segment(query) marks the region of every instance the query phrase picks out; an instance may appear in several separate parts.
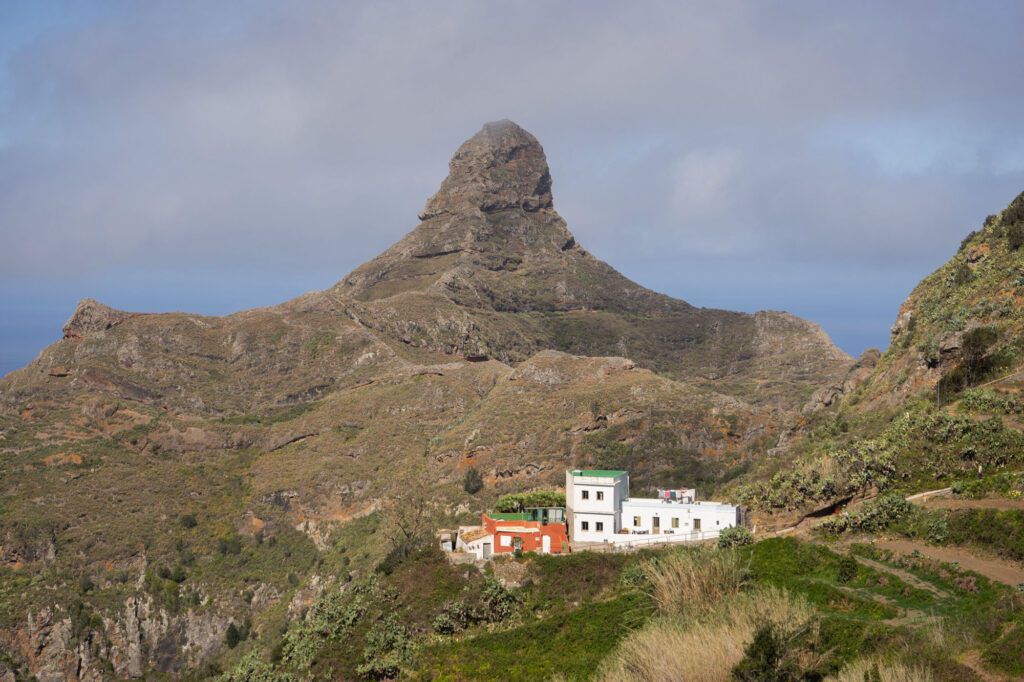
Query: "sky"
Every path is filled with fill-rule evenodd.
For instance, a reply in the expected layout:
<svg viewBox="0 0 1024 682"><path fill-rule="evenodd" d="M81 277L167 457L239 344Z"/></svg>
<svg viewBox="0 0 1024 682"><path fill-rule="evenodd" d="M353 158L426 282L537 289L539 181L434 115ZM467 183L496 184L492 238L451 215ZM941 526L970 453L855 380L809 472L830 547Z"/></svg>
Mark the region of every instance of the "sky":
<svg viewBox="0 0 1024 682"><path fill-rule="evenodd" d="M451 153L487 121L510 118L534 134L545 148L552 174L555 205L579 243L638 283L698 305L746 311L785 310L816 322L851 356L873 346L885 349L898 306L918 281L953 255L963 237L1024 190L1024 41L1024 2L549 2L397 2L149 0L0 0L0 375L23 366L54 340L80 298L91 297L121 310L218 314L282 302L307 291L327 288L418 225L416 215L444 178Z"/></svg>

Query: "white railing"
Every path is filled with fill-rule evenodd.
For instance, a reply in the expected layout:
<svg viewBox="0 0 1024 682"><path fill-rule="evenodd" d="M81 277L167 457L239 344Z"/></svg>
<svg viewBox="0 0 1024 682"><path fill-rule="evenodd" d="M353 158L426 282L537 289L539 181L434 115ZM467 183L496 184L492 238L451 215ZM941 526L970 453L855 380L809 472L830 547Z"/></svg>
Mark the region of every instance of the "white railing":
<svg viewBox="0 0 1024 682"><path fill-rule="evenodd" d="M610 543L620 547L647 546L655 544L668 544L692 542L700 542L718 537L720 531L715 530L711 531L700 531L681 533L643 534L617 534Z"/></svg>
<svg viewBox="0 0 1024 682"><path fill-rule="evenodd" d="M718 538L719 530L704 531L681 533L649 534L618 534L612 539L601 542L572 542L572 551L595 551L599 552L618 551L626 551L649 547L673 544L698 543Z"/></svg>

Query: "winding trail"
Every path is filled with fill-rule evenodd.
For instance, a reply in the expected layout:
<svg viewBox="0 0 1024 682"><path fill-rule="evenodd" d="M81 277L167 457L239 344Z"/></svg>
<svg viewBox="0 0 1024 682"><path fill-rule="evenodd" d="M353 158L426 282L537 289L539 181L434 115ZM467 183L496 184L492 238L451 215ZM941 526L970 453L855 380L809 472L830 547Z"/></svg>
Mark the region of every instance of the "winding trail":
<svg viewBox="0 0 1024 682"><path fill-rule="evenodd" d="M945 497L936 497L917 504L927 509L981 509L1004 510L1024 510L1024 499L993 498L971 499L956 499Z"/></svg>
<svg viewBox="0 0 1024 682"><path fill-rule="evenodd" d="M999 559L980 558L968 549L954 546L934 547L923 543L905 539L876 540L875 546L908 554L916 551L925 556L946 563L955 563L964 568L975 572L988 578L1014 587L1024 583L1024 568L1011 562Z"/></svg>

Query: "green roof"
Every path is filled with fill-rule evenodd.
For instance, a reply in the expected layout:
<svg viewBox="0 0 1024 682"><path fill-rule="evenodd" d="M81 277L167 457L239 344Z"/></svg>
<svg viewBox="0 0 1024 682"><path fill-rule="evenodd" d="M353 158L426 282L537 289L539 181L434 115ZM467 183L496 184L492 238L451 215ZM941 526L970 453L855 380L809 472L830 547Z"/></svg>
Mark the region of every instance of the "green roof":
<svg viewBox="0 0 1024 682"><path fill-rule="evenodd" d="M510 521L525 521L530 520L529 515L522 513L487 513L488 517L495 520Z"/></svg>
<svg viewBox="0 0 1024 682"><path fill-rule="evenodd" d="M615 477L627 473L626 471L618 470L573 470L573 476L604 477Z"/></svg>

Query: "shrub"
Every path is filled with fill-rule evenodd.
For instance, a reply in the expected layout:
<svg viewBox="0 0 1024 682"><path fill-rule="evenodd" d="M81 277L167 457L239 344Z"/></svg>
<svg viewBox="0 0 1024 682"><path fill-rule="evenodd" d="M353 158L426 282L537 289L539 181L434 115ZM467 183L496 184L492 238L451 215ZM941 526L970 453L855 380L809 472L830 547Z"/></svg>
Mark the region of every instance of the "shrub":
<svg viewBox="0 0 1024 682"><path fill-rule="evenodd" d="M978 233L977 231L972 231L966 236L965 236L960 245L958 251L962 251Z"/></svg>
<svg viewBox="0 0 1024 682"><path fill-rule="evenodd" d="M628 586L637 586L643 584L646 579L643 567L639 562L628 564L623 570L620 579L620 584Z"/></svg>
<svg viewBox="0 0 1024 682"><path fill-rule="evenodd" d="M837 561L836 580L841 583L848 583L853 581L856 577L858 570L858 563L855 558L849 555L841 555Z"/></svg>
<svg viewBox="0 0 1024 682"><path fill-rule="evenodd" d="M440 634L453 634L464 629L474 620L472 612L465 599L457 599L446 604L442 610L435 618L433 622L433 629Z"/></svg>
<svg viewBox="0 0 1024 682"><path fill-rule="evenodd" d="M750 545L755 541L752 533L746 527L740 526L733 526L722 530L719 534L718 539L718 547L721 549L726 549L734 547Z"/></svg>
<svg viewBox="0 0 1024 682"><path fill-rule="evenodd" d="M496 578L492 576L487 576L481 595L482 608L481 619L490 622L500 622L513 615L519 600L516 595L511 592Z"/></svg>
<svg viewBox="0 0 1024 682"><path fill-rule="evenodd" d="M702 548L686 549L670 553L661 557L643 562L642 566L645 577L651 585L654 599L661 613L674 614L689 610L705 610L723 597L737 593L747 578L747 569L733 550L713 551Z"/></svg>
<svg viewBox="0 0 1024 682"><path fill-rule="evenodd" d="M1016 250L1023 246L1024 246L1024 222L1019 222L1006 226L1005 230L1009 249Z"/></svg>
<svg viewBox="0 0 1024 682"><path fill-rule="evenodd" d="M494 507L495 511L503 513L511 513L520 512L529 507L564 507L566 503L565 494L555 491L534 491L534 492L505 495L499 498Z"/></svg>
<svg viewBox="0 0 1024 682"><path fill-rule="evenodd" d="M823 533L837 535L847 532L877 532L909 516L914 510L913 504L905 500L901 494L891 493L881 496L873 501L866 503L858 510L831 517L816 526L816 530Z"/></svg>
<svg viewBox="0 0 1024 682"><path fill-rule="evenodd" d="M184 528L188 529L195 528L198 524L196 517L192 514L183 514L179 519L179 524Z"/></svg>
<svg viewBox="0 0 1024 682"><path fill-rule="evenodd" d="M944 516L936 515L930 515L926 522L926 534L929 541L938 544L943 544L948 540L949 534L949 528L947 520Z"/></svg>
<svg viewBox="0 0 1024 682"><path fill-rule="evenodd" d="M769 622L758 627L751 642L744 650L744 657L732 670L732 677L739 682L795 682L804 679L799 666L793 656L794 648L789 640L793 637L781 631L779 627Z"/></svg>
<svg viewBox="0 0 1024 682"><path fill-rule="evenodd" d="M309 668L327 643L342 637L363 617L371 604L375 603L379 593L377 575L371 574L366 578L350 583L340 583L326 591L286 633L282 659L286 664L302 669Z"/></svg>
<svg viewBox="0 0 1024 682"><path fill-rule="evenodd" d="M403 667L411 665L415 649L406 629L398 620L394 614L390 614L385 618L374 625L366 635L366 646L363 651L363 663L356 668L358 674L373 679L392 679L398 676Z"/></svg>
<svg viewBox="0 0 1024 682"><path fill-rule="evenodd" d="M966 261L960 260L953 267L953 275L952 282L954 286L959 287L969 283L973 278L973 273Z"/></svg>
<svg viewBox="0 0 1024 682"><path fill-rule="evenodd" d="M240 554L242 547L241 538L236 534L231 534L218 538L218 552L225 555L230 554L235 555Z"/></svg>
<svg viewBox="0 0 1024 682"><path fill-rule="evenodd" d="M483 488L483 479L479 472L476 468L471 468L467 470L463 479L463 489L470 494L474 494Z"/></svg>

